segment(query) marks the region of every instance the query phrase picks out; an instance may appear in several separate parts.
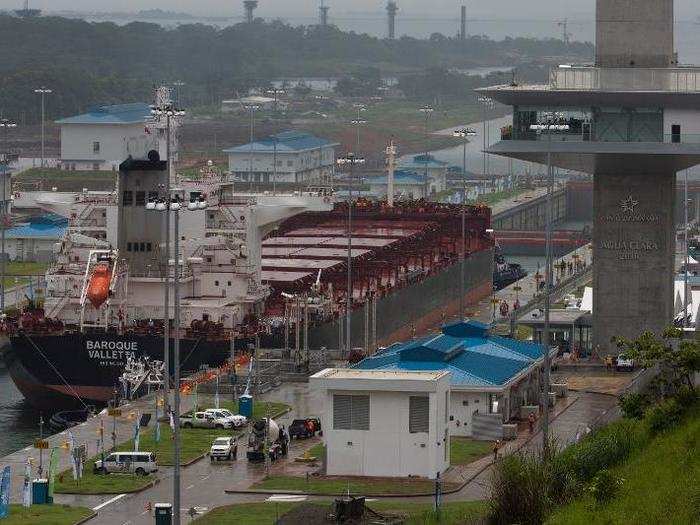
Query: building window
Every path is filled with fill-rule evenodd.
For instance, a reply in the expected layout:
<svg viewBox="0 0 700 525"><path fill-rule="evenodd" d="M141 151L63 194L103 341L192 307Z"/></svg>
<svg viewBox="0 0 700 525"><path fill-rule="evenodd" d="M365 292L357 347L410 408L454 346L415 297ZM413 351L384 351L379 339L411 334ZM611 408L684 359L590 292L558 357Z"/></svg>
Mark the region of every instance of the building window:
<svg viewBox="0 0 700 525"><path fill-rule="evenodd" d="M213 283L216 284L214 285L218 287L219 285L219 281L217 280Z"/></svg>
<svg viewBox="0 0 700 525"><path fill-rule="evenodd" d="M334 430L369 430L370 410L368 395L339 395L337 394L333 396L333 426Z"/></svg>
<svg viewBox="0 0 700 525"><path fill-rule="evenodd" d="M100 164L98 163L93 163L92 166L93 171L97 171L100 170Z"/></svg>
<svg viewBox="0 0 700 525"><path fill-rule="evenodd" d="M98 153L100 152L100 142L98 141L94 141L93 144L93 153L97 154Z"/></svg>
<svg viewBox="0 0 700 525"><path fill-rule="evenodd" d="M429 396L409 396L409 433L416 433L423 432L427 433L429 430Z"/></svg>
<svg viewBox="0 0 700 525"><path fill-rule="evenodd" d="M146 195L144 191L139 191L135 192L135 205L138 206L145 206L145 201Z"/></svg>
<svg viewBox="0 0 700 525"><path fill-rule="evenodd" d="M125 190L123 193L123 200L122 205L125 206L132 206L133 204L133 192L131 191Z"/></svg>
<svg viewBox="0 0 700 525"><path fill-rule="evenodd" d="M132 244L131 242L127 242L127 252L131 252L132 250Z"/></svg>
<svg viewBox="0 0 700 525"><path fill-rule="evenodd" d="M287 162L287 166L290 167L293 165L293 161L289 160Z"/></svg>
<svg viewBox="0 0 700 525"><path fill-rule="evenodd" d="M230 281L228 281L227 284L228 287L231 287L232 286L232 282Z"/></svg>
<svg viewBox="0 0 700 525"><path fill-rule="evenodd" d="M151 252L152 250L152 243L148 242L150 243L146 243L146 248L148 252Z"/></svg>

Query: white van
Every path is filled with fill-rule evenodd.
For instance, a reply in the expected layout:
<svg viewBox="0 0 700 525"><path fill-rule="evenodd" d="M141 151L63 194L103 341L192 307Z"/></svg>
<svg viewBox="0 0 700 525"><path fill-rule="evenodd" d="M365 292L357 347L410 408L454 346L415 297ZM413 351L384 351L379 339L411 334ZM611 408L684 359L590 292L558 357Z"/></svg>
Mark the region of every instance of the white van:
<svg viewBox="0 0 700 525"><path fill-rule="evenodd" d="M105 457L104 463L100 460L96 460L94 466L94 472L107 474L110 473L128 473L140 475L146 475L157 471L156 455L151 452L114 452Z"/></svg>

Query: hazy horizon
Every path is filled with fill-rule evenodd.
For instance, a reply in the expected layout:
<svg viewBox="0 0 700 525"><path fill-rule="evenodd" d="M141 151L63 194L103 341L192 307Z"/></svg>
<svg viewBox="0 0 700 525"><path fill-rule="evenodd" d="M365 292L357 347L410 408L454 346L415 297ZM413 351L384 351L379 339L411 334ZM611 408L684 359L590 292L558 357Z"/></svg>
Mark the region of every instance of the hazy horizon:
<svg viewBox="0 0 700 525"><path fill-rule="evenodd" d="M524 6L522 0L490 0L486 2L476 3L472 0L433 0L427 10L424 0L397 0L399 7L399 17L411 18L423 15L432 18L439 16L458 16L460 5L467 5L468 17L472 19L504 19L549 20L567 17L576 20L593 18L596 0L531 0ZM30 0L30 6L50 12L63 11L108 12L132 12L140 10L157 9L187 13L200 16L225 16L235 17L243 15L242 0L201 0L195 3L190 0L137 0L105 1L97 4L92 0ZM259 0L259 7L255 13L262 17L316 17L319 0ZM330 16L356 13L383 13L387 0L324 0L330 8ZM676 0L676 17L679 21L700 15L700 6L696 0ZM0 0L0 9L16 9L22 6L22 0Z"/></svg>

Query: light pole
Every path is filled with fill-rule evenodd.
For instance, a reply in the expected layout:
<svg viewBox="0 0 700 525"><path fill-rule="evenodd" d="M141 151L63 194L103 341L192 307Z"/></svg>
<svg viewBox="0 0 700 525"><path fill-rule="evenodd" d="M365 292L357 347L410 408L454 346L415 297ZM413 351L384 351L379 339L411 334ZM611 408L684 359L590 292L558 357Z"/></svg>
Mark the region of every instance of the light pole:
<svg viewBox="0 0 700 525"><path fill-rule="evenodd" d="M281 95L286 95L286 90L277 88L268 89L265 93L269 95L273 95L274 97L274 110L276 114L278 111L278 96Z"/></svg>
<svg viewBox="0 0 700 525"><path fill-rule="evenodd" d="M424 114L425 118L424 125L425 147L424 168L424 197L427 201L428 197L428 190L429 186L428 179L428 125L429 119L435 109L431 105L426 105L417 110Z"/></svg>
<svg viewBox="0 0 700 525"><path fill-rule="evenodd" d="M466 202L467 198L466 181L466 170L467 162L466 149L469 142L468 137L476 136L476 131L468 128L464 128L453 131L453 136L464 139L463 146L462 187L461 212L461 236L460 259L460 287L459 310L459 319L463 321L464 311L464 301L466 285L465 282L465 267L466 233Z"/></svg>
<svg viewBox="0 0 700 525"><path fill-rule="evenodd" d="M350 169L350 176L348 206L347 229L347 277L346 320L346 351L349 355L351 351L351 325L352 303L352 294L353 290L352 279L352 209L353 205L352 196L352 185L354 182L354 171L355 165L364 165L365 159L350 152L344 157L338 158L336 161L339 166L349 165Z"/></svg>
<svg viewBox="0 0 700 525"><path fill-rule="evenodd" d="M362 104L354 104L353 108L354 107L357 111L357 115L355 119L351 120L351 122L356 128L356 150L357 152L361 151L360 144L360 126L367 124L367 120L361 117L362 112L366 112L366 106Z"/></svg>
<svg viewBox="0 0 700 525"><path fill-rule="evenodd" d="M494 100L489 97L479 96L477 99L478 103L482 105L483 113L482 111L483 116L482 120L483 130L482 129L483 137L483 172L485 179L489 171L487 158L488 158L486 151L488 144L490 127L487 116L487 110L492 110L495 106ZM486 185L486 179L484 181L484 190ZM489 129L486 129L488 125Z"/></svg>
<svg viewBox="0 0 700 525"><path fill-rule="evenodd" d="M165 372L163 377L164 383L164 395L166 402L166 408L170 410L170 398L169 394L170 384L170 290L170 274L168 265L170 257L170 214L165 213L164 218L165 241L164 300L164 312L163 316L164 332L164 366ZM169 194L173 170L173 163L171 157L171 127L172 119L176 119L185 115L184 111L176 107L170 100L159 105L151 107L151 114L158 120L165 119L166 127L166 158L168 171L164 187L165 194Z"/></svg>
<svg viewBox="0 0 700 525"><path fill-rule="evenodd" d="M552 272L552 217L551 200L554 183L553 172L551 160L551 136L553 132L564 132L569 130L569 126L565 124L560 124L556 122L559 116L554 113L546 114L544 122L531 125L530 129L538 134L547 133L547 189L545 206L546 210L545 246L546 246L544 311L544 320L543 339L545 351L544 356L544 380L542 433L543 431L543 456L547 459L549 451L548 435L549 431L549 400L550 378L550 319Z"/></svg>
<svg viewBox="0 0 700 525"><path fill-rule="evenodd" d="M1 237L0 260L0 315L4 314L5 308L5 284L6 262L7 257L5 244L6 236L6 228L8 224L8 212L7 193L8 177L11 185L11 176L9 170L9 150L7 136L8 129L13 129L18 126L15 122L2 118L0 121L0 128L3 133L3 143L2 182L2 192L1 219L2 223L0 226Z"/></svg>
<svg viewBox="0 0 700 525"><path fill-rule="evenodd" d="M40 87L42 88L35 89L34 93L41 95L41 168L45 168L45 95L52 93L52 90L44 87Z"/></svg>
<svg viewBox="0 0 700 525"><path fill-rule="evenodd" d="M174 333L174 349L173 356L174 378L174 404L172 414L174 423L173 492L173 524L180 525L181 478L180 471L180 456L181 446L179 417L180 413L180 339L181 335L180 322L180 274L181 270L180 255L179 216L184 201L180 194L182 190L174 189L172 194L168 192L163 199L156 200L150 199L146 204L146 210L164 212L166 216L174 212ZM204 197L194 200L190 200L185 209L189 211L198 211L205 210L208 205ZM169 274L170 267L169 260L165 271Z"/></svg>
<svg viewBox="0 0 700 525"><path fill-rule="evenodd" d="M684 304L683 327L688 328L688 305L689 295L688 284L689 262L688 235L689 231L688 220L688 169L686 169L684 173L684 228L685 260L684 283Z"/></svg>
<svg viewBox="0 0 700 525"><path fill-rule="evenodd" d="M250 111L250 129L249 152L249 168L248 172L249 188L252 192L253 174L253 152L254 132L255 122L254 113L261 108L261 106L252 104L245 107Z"/></svg>

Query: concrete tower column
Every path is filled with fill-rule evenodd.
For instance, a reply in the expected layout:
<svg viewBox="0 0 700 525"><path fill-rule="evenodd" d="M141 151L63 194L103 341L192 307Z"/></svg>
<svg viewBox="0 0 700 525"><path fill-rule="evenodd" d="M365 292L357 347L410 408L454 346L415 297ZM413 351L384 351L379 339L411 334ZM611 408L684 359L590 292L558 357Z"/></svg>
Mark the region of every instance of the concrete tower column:
<svg viewBox="0 0 700 525"><path fill-rule="evenodd" d="M601 354L616 353L610 341L613 336L636 338L646 330L659 333L671 323L673 317L674 234L675 230L674 207L676 174L672 172L623 174L613 172L594 174L594 237L593 296L594 347L598 347Z"/></svg>
<svg viewBox="0 0 700 525"><path fill-rule="evenodd" d="M634 67L641 68L662 68L675 65L674 40L674 0L597 0L596 9L596 66L604 68Z"/></svg>

